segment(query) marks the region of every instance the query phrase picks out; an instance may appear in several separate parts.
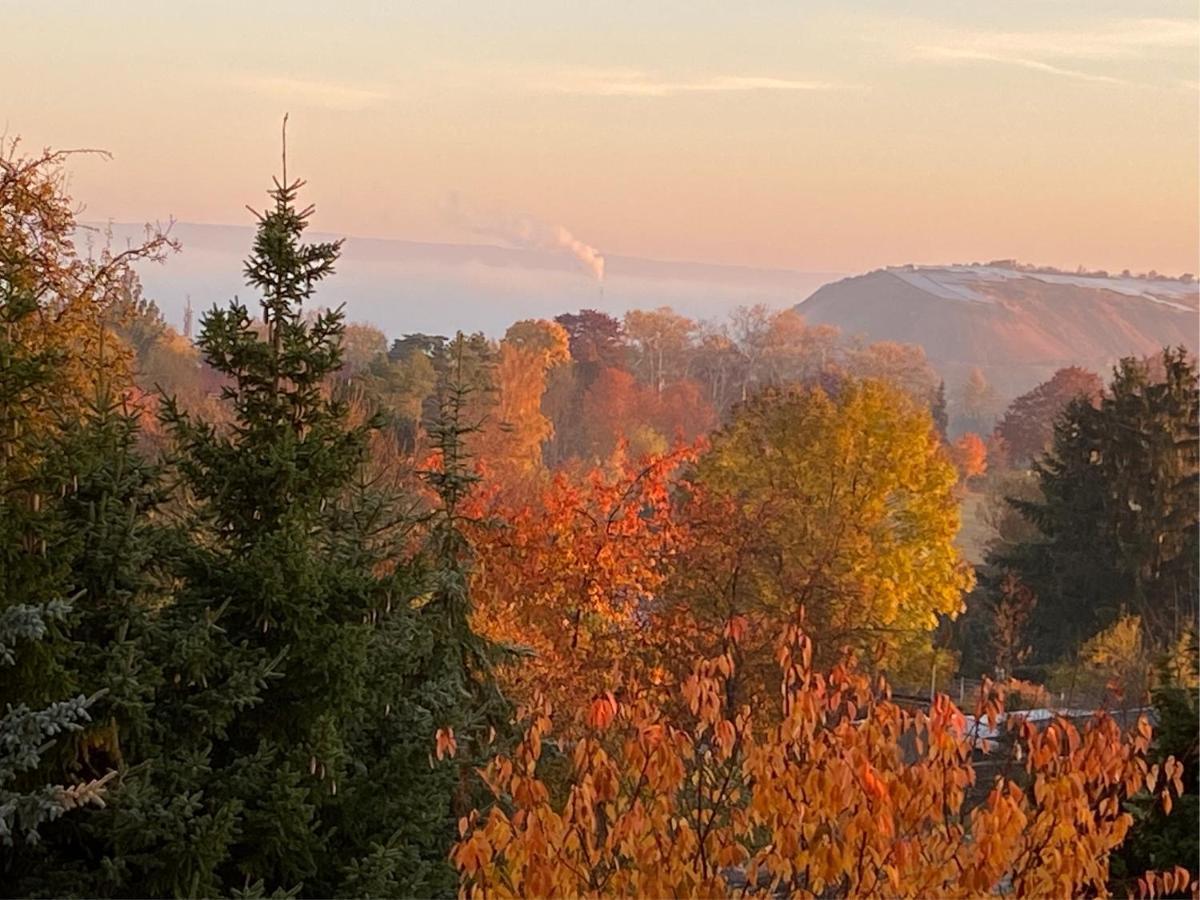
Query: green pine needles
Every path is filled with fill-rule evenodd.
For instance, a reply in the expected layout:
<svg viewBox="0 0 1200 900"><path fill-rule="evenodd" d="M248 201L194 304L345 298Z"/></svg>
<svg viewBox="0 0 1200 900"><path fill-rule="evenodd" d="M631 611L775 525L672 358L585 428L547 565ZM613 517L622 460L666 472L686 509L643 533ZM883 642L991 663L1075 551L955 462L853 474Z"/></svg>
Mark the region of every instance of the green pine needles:
<svg viewBox="0 0 1200 900"><path fill-rule="evenodd" d="M36 452L0 457L0 478L22 482L0 502L18 504L20 515L0 516L0 579L24 589L0 606L0 659L21 676L3 680L8 712L0 722L0 838L37 833L40 842L17 841L0 855L0 895L179 896L450 896L458 883L447 856L473 786L471 741L506 717L490 679L487 645L469 628L469 550L459 528L459 504L469 484L457 418L432 432L450 465L429 477L437 502L369 473L369 445L381 419L355 423L332 378L341 366L344 319L340 309L314 309L316 289L334 272L341 244L303 241L312 210L297 205L303 182L286 180L286 166L259 224L244 275L261 302L261 318L236 300L203 316L197 345L219 377L227 419L212 422L165 396L158 399L169 451L153 463L138 448L138 410L106 387L75 421L44 431ZM0 444L25 428L29 393L41 391L50 351L24 359L21 341L0 335ZM436 759L434 738L441 728L455 729L465 750L457 759ZM36 314L32 302L0 304L5 316ZM100 786L105 804L61 813L91 800Z"/></svg>

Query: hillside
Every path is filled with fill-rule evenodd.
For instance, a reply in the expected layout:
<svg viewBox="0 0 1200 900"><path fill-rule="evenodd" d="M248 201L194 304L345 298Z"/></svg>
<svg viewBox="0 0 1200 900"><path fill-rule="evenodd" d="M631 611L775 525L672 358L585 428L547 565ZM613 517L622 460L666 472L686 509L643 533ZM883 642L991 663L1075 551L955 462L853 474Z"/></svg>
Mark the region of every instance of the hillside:
<svg viewBox="0 0 1200 900"><path fill-rule="evenodd" d="M977 365L1001 394L1011 397L1031 388L1065 365L1080 365L1102 373L1122 355L1150 353L1165 345L1182 344L1197 352L1200 298L1197 283L1168 279L1066 274L997 265L902 267L884 269L826 284L796 307L810 323L835 325L847 333L873 341L886 340L919 344L948 384L959 383Z"/></svg>

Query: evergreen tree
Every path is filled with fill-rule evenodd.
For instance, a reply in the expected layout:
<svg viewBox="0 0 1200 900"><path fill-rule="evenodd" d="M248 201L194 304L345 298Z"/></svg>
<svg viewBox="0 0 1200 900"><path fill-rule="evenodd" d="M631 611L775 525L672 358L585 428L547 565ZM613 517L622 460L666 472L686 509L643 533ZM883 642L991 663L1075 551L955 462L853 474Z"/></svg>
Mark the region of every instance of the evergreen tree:
<svg viewBox="0 0 1200 900"><path fill-rule="evenodd" d="M938 434L943 442L947 442L949 421L944 379L939 381L931 407L931 415Z"/></svg>
<svg viewBox="0 0 1200 900"><path fill-rule="evenodd" d="M54 495L61 536L54 549L74 590L73 611L60 630L67 651L59 665L65 680L74 690L95 689L98 695L91 708L91 721L56 759L59 778L76 782L112 779L104 807L66 818L45 830L44 840L13 864L13 893L48 895L122 893L110 842L123 823L139 829L154 812L127 802L138 793L129 789L143 773L145 760L161 755L163 742L156 736L155 699L164 679L153 641L160 608L170 600L165 581L156 577L158 551L150 516L164 497L158 471L136 455L137 414L109 392L104 381L84 420L66 426L47 460L49 470L60 474Z"/></svg>
<svg viewBox="0 0 1200 900"><path fill-rule="evenodd" d="M67 533L56 501L57 474L47 458L58 435L53 420L66 347L58 343L29 341L41 318L43 293L60 230L69 220L53 192L55 157L16 166L0 144L0 886L8 881L18 864L19 844L38 840L39 827L57 818L70 805L71 791L46 781L50 773L49 750L62 750L60 735L80 730L89 720L87 696L72 693L63 663L68 651L62 632L71 612L72 587L64 557L56 551Z"/></svg>
<svg viewBox="0 0 1200 900"><path fill-rule="evenodd" d="M80 695L36 710L20 703L7 705L0 719L0 857L3 861L2 872L12 873L14 846L18 841L35 843L40 839L39 827L53 821L70 809L99 798L106 778L69 787L49 784L30 785L27 776L42 767L44 757L60 735L80 731L90 719L88 709L95 699ZM53 600L41 605L7 605L0 613L0 669L15 664L17 643L25 641L40 641L50 633L53 626L67 618L71 608L64 600Z"/></svg>
<svg viewBox="0 0 1200 900"><path fill-rule="evenodd" d="M195 507L174 618L214 622L187 682L201 695L214 676L232 679L239 672L256 672L236 708L213 716L212 750L206 754L216 789L236 816L225 851L209 877L218 892L263 882L268 890L308 886L339 863L327 853L324 815L353 771L346 744L345 723L359 711L370 634L369 613L381 599L378 584L357 566L347 566L337 537L347 515L343 498L366 446L366 428L346 428L344 407L322 395L322 383L340 364L341 312L322 312L308 322L300 309L319 281L333 272L339 243L301 244L310 210L295 207L300 183L285 181L273 189L274 208L260 216L253 251L245 270L248 283L261 291L265 336L255 329L249 310L237 301L204 317L198 344L214 368L230 380L222 392L234 415L232 429L220 430L167 404L164 417L179 449L178 470Z"/></svg>
<svg viewBox="0 0 1200 900"><path fill-rule="evenodd" d="M1037 650L1044 661L1058 657L1127 613L1139 615L1152 642L1163 647L1197 616L1197 564L1198 438L1196 369L1182 349L1163 352L1159 377L1148 362L1122 359L1107 393L1095 407L1087 397L1072 401L1056 424L1052 450L1033 465L1044 499L1040 502L1013 500L1012 505L1039 530L1038 538L996 555L989 562L1015 571L1037 596Z"/></svg>
<svg viewBox="0 0 1200 900"><path fill-rule="evenodd" d="M360 736L368 743L369 774L356 785L360 793L347 805L355 812L344 828L388 835L372 844L369 853L351 861L342 890L350 896L453 895L457 887L456 874L446 861L456 836L456 821L484 798L475 770L483 764L493 737L512 717L491 676L495 648L472 630L469 589L471 550L463 531L463 503L477 479L470 469L467 442L479 425L467 418L473 392L483 389L471 377L478 344L459 335L443 349L445 360L436 390L437 413L426 425L438 460L422 474L437 496L437 505L422 518L423 552L410 569L408 586L415 592L406 615L380 617L366 681L376 709L384 709L382 718L367 723ZM454 738L457 756L431 765L431 750L438 732ZM389 507L376 497L361 522L387 521ZM369 526L370 531L411 528L413 523L400 516L388 526Z"/></svg>
<svg viewBox="0 0 1200 900"><path fill-rule="evenodd" d="M166 617L175 642L168 673L177 689L165 692L157 717L179 746L172 772L193 759L193 785L203 784L197 825L206 839L188 857L177 843L170 868L149 869L173 840L164 832L136 846L149 881L132 883L148 893L226 893L233 890L296 891L324 897L341 893L424 894L452 892L452 872L445 860L453 832L454 767L446 762L431 766L435 732L452 722L469 697L444 660L462 658L437 620L439 588L426 586L434 571L401 549L414 523L361 477L369 435L377 422L349 427L344 404L327 393L327 380L340 366L341 310L301 315L318 282L332 273L340 245L301 243L311 210L295 206L300 183L285 178L271 191L275 207L263 214L245 275L261 293L265 333L256 328L246 307L237 302L205 316L198 344L214 368L229 380L224 395L234 414L231 428L221 430L166 403L164 417L179 450L175 463L192 511L180 525L180 589ZM149 786L167 807L190 802L186 778Z"/></svg>
<svg viewBox="0 0 1200 900"><path fill-rule="evenodd" d="M1188 869L1195 880L1198 873L1197 848L1200 843L1200 662L1195 629L1188 629L1171 653L1160 660L1153 700L1157 720L1153 761L1160 764L1171 755L1183 764L1183 791L1168 814L1149 794L1139 795L1125 805L1134 818L1133 828L1114 865L1114 875L1121 880L1148 870L1167 871L1178 865Z"/></svg>

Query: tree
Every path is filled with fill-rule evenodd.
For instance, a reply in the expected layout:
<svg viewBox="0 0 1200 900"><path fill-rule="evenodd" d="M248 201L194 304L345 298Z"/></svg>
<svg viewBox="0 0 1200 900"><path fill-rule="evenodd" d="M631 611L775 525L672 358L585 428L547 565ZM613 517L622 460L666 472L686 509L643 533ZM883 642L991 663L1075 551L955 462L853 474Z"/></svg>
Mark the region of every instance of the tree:
<svg viewBox="0 0 1200 900"><path fill-rule="evenodd" d="M926 359L924 349L916 345L882 341L869 344L864 347L850 347L841 366L856 378L871 378L884 381L908 393L914 400L931 407L937 398L939 381Z"/></svg>
<svg viewBox="0 0 1200 900"><path fill-rule="evenodd" d="M1098 402L1103 390L1103 382L1096 374L1078 367L1067 367L1059 370L1047 381L1013 401L996 427L996 434L1005 442L1011 464L1024 466L1047 450L1052 440L1054 422L1072 400L1082 396L1093 405Z"/></svg>
<svg viewBox="0 0 1200 900"><path fill-rule="evenodd" d="M36 843L39 839L39 828L72 809L101 799L104 784L112 774L91 782L67 786L47 784L23 787L17 783L39 768L46 753L62 735L80 731L90 720L88 709L94 699L79 695L70 699L57 701L42 709L33 710L23 704L8 705L0 719L0 852L7 852L18 841ZM40 640L69 615L71 607L65 600L52 599L39 606L13 604L0 611L0 668L14 665L17 642Z"/></svg>
<svg viewBox="0 0 1200 900"><path fill-rule="evenodd" d="M1152 701L1159 722L1150 759L1158 765L1173 757L1182 763L1182 793L1175 800L1175 809L1167 814L1148 792L1142 792L1127 802L1126 806L1134 820L1130 838L1122 848L1115 873L1120 879L1114 888L1126 887L1132 875L1147 870L1169 871L1180 867L1188 871L1193 882L1198 878L1195 848L1200 842L1200 693L1197 682L1198 665L1196 631L1188 630L1172 650L1159 659Z"/></svg>
<svg viewBox="0 0 1200 900"><path fill-rule="evenodd" d="M939 381L930 409L935 428L944 443L948 438L948 427L949 423L944 379Z"/></svg>
<svg viewBox="0 0 1200 900"><path fill-rule="evenodd" d="M600 462L610 456L621 441L628 440L638 426L646 423L645 395L633 375L624 369L607 368L600 371L580 399L581 421L580 435L581 439L580 457L590 463ZM653 389L646 392L653 396Z"/></svg>
<svg viewBox="0 0 1200 900"><path fill-rule="evenodd" d="M584 309L576 314L563 314L556 317L554 321L564 328L568 334L570 355L578 367L585 389L604 368L624 367L626 351L623 328L620 321L604 313L589 309Z"/></svg>
<svg viewBox="0 0 1200 900"><path fill-rule="evenodd" d="M574 474L559 472L527 500L495 488L476 496L468 533L480 564L474 571L470 594L475 598L475 626L491 640L519 648L523 652L500 667L497 674L505 690L519 702L527 702L539 691L563 709L576 708L600 688L618 686L623 676L645 661L650 605L663 589L684 534L674 519L670 495L671 478L693 455L688 448L640 459L622 458L609 467L596 466Z"/></svg>
<svg viewBox="0 0 1200 900"><path fill-rule="evenodd" d="M428 360L433 371L436 384L445 384L450 378L461 380L467 391L471 408L463 412L473 421L481 421L494 403L494 370L496 353L494 343L479 331L468 335L459 335L452 342L442 335L410 334L394 341L389 354L390 359L412 365L419 365L421 358ZM439 393L431 389L423 398L422 420L433 421L439 414Z"/></svg>
<svg viewBox="0 0 1200 900"><path fill-rule="evenodd" d="M1016 716L1010 731L1014 753L981 799L971 798L978 727L1000 716L999 704L989 698L976 712L973 726L944 695L935 698L928 712L903 709L847 659L825 673L813 670L811 644L794 625L786 630L775 654L782 688L781 716L766 707L728 702L746 623L730 620L723 653L697 662L680 692L686 708L675 714L662 709L662 693L599 694L581 717L582 737L571 744L566 788L553 794L545 779L556 722L545 703L526 707L527 732L513 755L495 758L484 773L497 803L463 818L454 855L468 897L625 896L975 896L1010 890L1019 896L1099 893L1105 889L1111 859L1133 820L1120 803L1146 785L1165 808L1182 789L1180 763L1171 757L1153 768L1147 759L1151 732L1144 717L1127 736L1110 717L1098 716L1082 733L1064 719L1040 729Z"/></svg>
<svg viewBox="0 0 1200 900"><path fill-rule="evenodd" d="M992 431L994 418L1001 410L1001 402L995 391L978 367L973 367L966 380L957 392L956 412L952 425L955 432L973 431L977 433L988 433Z"/></svg>
<svg viewBox="0 0 1200 900"><path fill-rule="evenodd" d="M447 683L436 615L416 601L426 593L419 566L403 550L410 530L385 498L357 480L373 423L349 427L344 403L328 395L324 383L341 365L342 313L336 309L305 318L300 307L334 268L340 243L301 243L312 210L295 206L301 182L288 182L285 175L271 192L273 207L260 216L246 281L261 292L265 331L258 330L247 308L236 301L203 317L199 347L227 381L223 394L232 411L232 426L221 430L166 403L163 414L178 451L174 463L191 502L178 531L180 559L176 599L167 612L174 645L167 673L174 688L160 697L156 714L164 756L179 766L191 759L191 781L172 781L177 768L143 788L193 824L186 832L157 826L119 835L130 864L130 893L226 893L234 889L295 890L326 896L370 884L388 893L430 893L447 888L444 858L455 778L446 766L429 767L427 754L442 717L463 701Z"/></svg>
<svg viewBox="0 0 1200 900"><path fill-rule="evenodd" d="M435 394L438 376L432 360L421 352L400 357L377 356L353 379L353 385L361 394L369 408L383 419L384 427L393 434L401 451L412 454L416 451L428 402Z"/></svg>
<svg viewBox="0 0 1200 900"><path fill-rule="evenodd" d="M655 404L649 404L653 413L651 422L667 440L688 443L693 443L705 436L718 425L716 411L703 395L702 387L694 380L684 379L669 385L662 393Z"/></svg>
<svg viewBox="0 0 1200 900"><path fill-rule="evenodd" d="M1029 651L1027 630L1036 605L1036 596L1011 573L1006 573L1002 580L995 601L990 610L991 620L988 634L993 656L993 676L1000 681L1013 677L1017 666L1027 658Z"/></svg>
<svg viewBox="0 0 1200 900"><path fill-rule="evenodd" d="M742 557L727 558L702 551L679 565L686 583L678 589L688 604L711 622L715 632L734 614L750 617L760 653L769 654L773 637L799 606L805 606L819 652L828 660L845 643L867 648L883 642L891 665L900 661L902 645L926 642L940 615L957 615L973 578L954 544L959 522L953 489L958 477L942 452L925 408L900 391L879 382L843 380L833 395L818 387L765 392L742 407L732 422L713 436L711 450L699 459L693 478L699 489L697 502L683 513L698 523L697 547L747 546ZM713 541L702 537L706 528L718 529Z"/></svg>
<svg viewBox="0 0 1200 900"><path fill-rule="evenodd" d="M987 471L987 448L982 439L976 433L968 432L959 437L950 448L950 454L964 481L979 477Z"/></svg>
<svg viewBox="0 0 1200 900"><path fill-rule="evenodd" d="M527 321L512 325L501 344L495 371L496 405L486 421L476 442L475 454L494 472L501 473L514 484L527 480L543 468L543 445L553 436L553 425L541 409L548 371L570 361L566 331L556 323Z"/></svg>
<svg viewBox="0 0 1200 900"><path fill-rule="evenodd" d="M739 348L723 327L701 324L700 336L695 353L694 368L697 380L704 386L709 403L722 415L741 397L741 386L745 364L745 360Z"/></svg>
<svg viewBox="0 0 1200 900"><path fill-rule="evenodd" d="M109 475L129 463L133 415L112 416L112 387L127 371L129 358L110 328L110 314L129 294L132 260L157 258L168 245L161 234L116 256L105 250L96 259L81 261L75 256L73 206L63 190L62 165L68 154L48 151L37 157L18 158L15 145L0 146L0 665L6 670L0 684L0 842L11 846L0 852L3 883L18 892L32 871L32 887L42 892L52 872L37 864L56 839L60 813L99 798L101 787L112 780L118 761L103 751L101 734L112 731L120 708L147 685L135 668L120 671L130 646L123 634L96 635L91 628L99 618L118 617L129 608L120 584L105 577L124 564L120 529L142 527L141 513L107 490ZM115 446L108 441L114 427L121 436ZM134 567L141 560L133 553L127 563Z"/></svg>
<svg viewBox="0 0 1200 900"><path fill-rule="evenodd" d="M145 240L117 253L106 245L87 258L80 258L75 245L77 227L74 208L65 191L64 165L73 152L48 150L29 156L21 156L19 140L0 141L0 278L1 301L22 311L22 318L8 320L6 338L30 356L45 352L59 354L46 390L55 393L54 412L70 417L91 399L97 360L104 354L108 376L115 378L128 369L129 357L119 351L120 343L113 338L112 327L135 282L130 265L138 260L159 261L179 246L164 233L150 228ZM24 316L25 307L35 308L37 315Z"/></svg>
<svg viewBox="0 0 1200 900"><path fill-rule="evenodd" d="M385 334L374 326L360 323L350 323L345 326L343 342L344 368L346 374L352 376L365 369L375 360L387 352L387 343Z"/></svg>
<svg viewBox="0 0 1200 900"><path fill-rule="evenodd" d="M163 673L170 636L161 629L160 611L173 600L154 519L167 499L158 468L138 456L140 412L99 380L95 398L82 421L68 426L47 457L47 471L55 473L55 516L62 529L52 546L73 592L72 610L56 631L66 650L59 664L60 674L73 691L93 690L88 719L53 759L55 778L65 782L110 784L103 809L90 809L46 828L40 845L14 857L7 872L16 893L105 895L122 892L120 871L131 863L114 843L114 835L130 829L145 829L149 820L169 817L162 807L140 803L139 782L149 766L168 769L157 730L157 696L168 689ZM106 866L89 865L100 858Z"/></svg>
<svg viewBox="0 0 1200 900"><path fill-rule="evenodd" d="M643 384L649 385L656 393L662 394L668 383L683 377L686 369L691 334L695 328L694 322L665 306L654 310L630 310L624 317L624 333L634 351L634 369L639 375Z"/></svg>
<svg viewBox="0 0 1200 900"><path fill-rule="evenodd" d="M1138 615L1152 646L1169 644L1197 614L1198 454L1200 431L1195 367L1182 350L1163 352L1160 378L1153 378L1148 363L1129 358L1118 364L1109 390L1096 407L1084 397L1072 401L1055 425L1053 447L1033 468L1044 500L1014 500L1013 505L1038 531L1037 537L991 557L994 564L1014 570L1039 597L1038 651L1045 661L1065 653L1125 615Z"/></svg>

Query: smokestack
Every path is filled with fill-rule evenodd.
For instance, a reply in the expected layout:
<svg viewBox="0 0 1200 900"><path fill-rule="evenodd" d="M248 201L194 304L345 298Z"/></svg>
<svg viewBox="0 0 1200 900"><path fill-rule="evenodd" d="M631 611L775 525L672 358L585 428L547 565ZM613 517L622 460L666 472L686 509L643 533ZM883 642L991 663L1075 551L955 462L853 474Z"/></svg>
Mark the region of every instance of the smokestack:
<svg viewBox="0 0 1200 900"><path fill-rule="evenodd" d="M193 313L192 307L190 299L190 294L185 295L185 303L183 315L183 336L190 341L192 337Z"/></svg>

